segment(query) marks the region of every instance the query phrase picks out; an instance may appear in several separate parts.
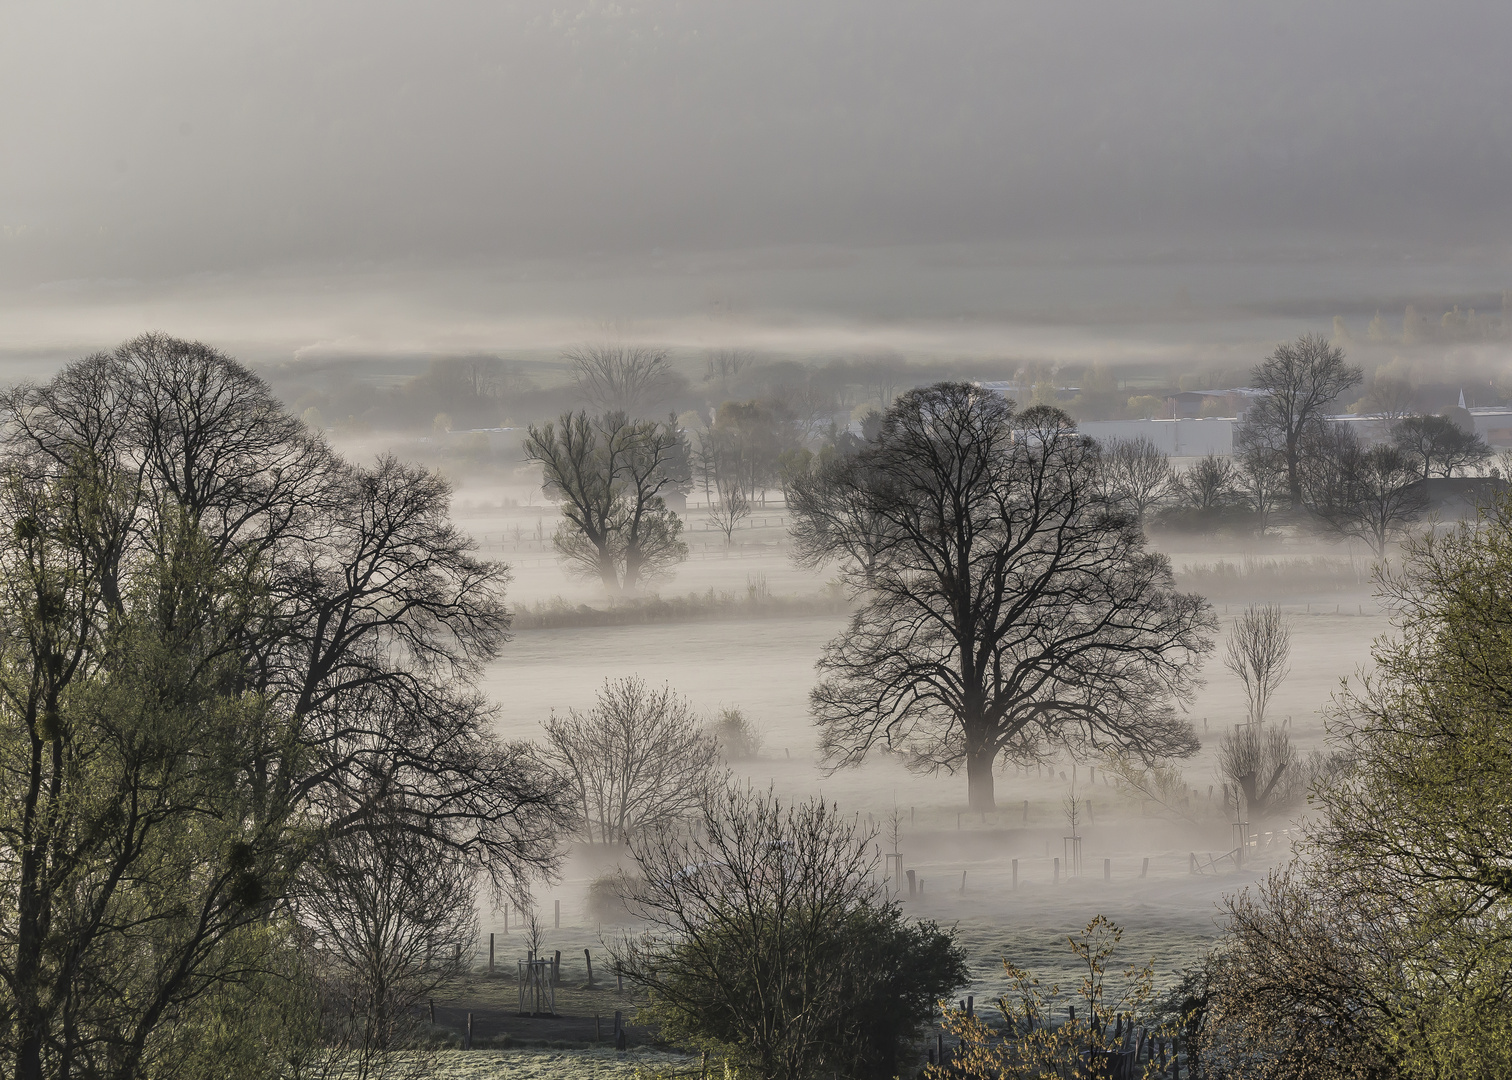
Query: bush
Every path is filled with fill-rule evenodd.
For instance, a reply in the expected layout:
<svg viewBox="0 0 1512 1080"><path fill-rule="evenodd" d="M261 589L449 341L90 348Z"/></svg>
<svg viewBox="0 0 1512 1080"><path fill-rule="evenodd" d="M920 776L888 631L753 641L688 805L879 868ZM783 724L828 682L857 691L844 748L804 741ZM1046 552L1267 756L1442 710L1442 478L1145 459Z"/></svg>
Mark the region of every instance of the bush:
<svg viewBox="0 0 1512 1080"><path fill-rule="evenodd" d="M963 955L951 933L930 922L912 922L874 884L876 838L820 801L783 805L774 795L731 787L705 806L701 828L690 834L663 834L633 848L641 879L628 891L629 908L651 924L644 937L623 943L615 956L627 979L651 993L641 1016L660 1026L661 1038L708 1049L766 1080L895 1077L938 1001L968 980Z"/></svg>
<svg viewBox="0 0 1512 1080"><path fill-rule="evenodd" d="M721 708L710 728L718 743L720 755L727 761L739 761L756 759L760 756L763 740L762 732L741 709L734 707Z"/></svg>

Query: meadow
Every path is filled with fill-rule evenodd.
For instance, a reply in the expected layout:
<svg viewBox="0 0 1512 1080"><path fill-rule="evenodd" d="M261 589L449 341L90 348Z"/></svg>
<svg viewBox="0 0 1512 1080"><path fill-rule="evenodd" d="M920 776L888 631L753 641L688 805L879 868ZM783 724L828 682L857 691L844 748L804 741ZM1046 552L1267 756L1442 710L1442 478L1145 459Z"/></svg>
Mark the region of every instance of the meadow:
<svg viewBox="0 0 1512 1080"><path fill-rule="evenodd" d="M705 713L735 705L755 719L765 737L761 757L732 764L735 776L793 799L822 795L878 831L878 854L887 846L885 820L898 813L902 861L922 883L922 892L906 902L911 913L954 926L970 957L973 984L961 992L989 1002L1007 990L1003 958L1069 990L1080 980L1065 939L1101 913L1125 929L1118 963L1153 964L1158 986L1170 986L1218 934L1223 898L1290 857L1284 836L1239 868L1221 858L1233 845L1233 826L1222 810L1215 751L1220 732L1244 717L1242 692L1214 654L1189 714L1204 747L1181 765L1199 823L1172 819L1157 808L1121 797L1093 762L1061 761L1049 770L1000 770L996 814L967 814L964 776L918 776L888 757L831 774L818 759L807 699L823 644L844 628L846 616L834 613L795 617L707 618L637 624L518 630L482 683L499 708L499 731L508 738L537 739L551 711L590 707L603 679L631 674L676 688ZM1293 623L1291 674L1275 697L1270 717L1287 726L1302 752L1325 745L1325 717L1342 683L1369 662L1371 641L1390 629L1387 616L1372 594L1369 560L1360 553L1281 536L1250 544L1168 537L1155 540L1169 555L1183 587L1205 592L1225 626L1250 602L1280 602ZM549 547L554 512L529 492L473 487L459 489L454 512L487 554L513 566L512 602L518 607L548 603L605 606L596 586L566 577ZM687 514L692 556L660 590L662 597L702 594L812 596L825 588L825 574L796 569L786 557L781 508L758 512L730 548L700 525L696 507ZM634 929L600 924L587 912L587 885L619 862L619 852L578 846L571 848L559 879L538 888L535 901L549 948L580 968L585 946L597 955L614 936ZM1064 803L1073 786L1091 802L1091 820L1082 823L1082 874L1070 876ZM512 913L483 911L484 942L494 932L500 964L523 955L519 912ZM1280 833L1290 823L1273 821L1257 828ZM1065 859L1056 883L1054 858ZM1204 872L1190 872L1194 854Z"/></svg>

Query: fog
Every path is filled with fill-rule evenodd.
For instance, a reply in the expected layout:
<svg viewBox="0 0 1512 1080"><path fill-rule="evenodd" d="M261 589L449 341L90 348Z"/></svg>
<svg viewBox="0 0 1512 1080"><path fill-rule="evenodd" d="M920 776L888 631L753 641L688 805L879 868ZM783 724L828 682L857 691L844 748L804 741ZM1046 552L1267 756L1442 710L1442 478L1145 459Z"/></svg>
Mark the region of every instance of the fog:
<svg viewBox="0 0 1512 1080"><path fill-rule="evenodd" d="M1080 360L1183 356L1288 337L1297 323L1444 298L1499 296L1507 284L1508 70L1502 61L1512 20L1504 5L1145 5L681 4L502 4L6 5L0 28L0 350L16 371L36 371L149 326L212 339L254 361L328 352L374 355L555 347L609 321L676 344L743 342L784 351L867 348Z"/></svg>
<svg viewBox="0 0 1512 1080"><path fill-rule="evenodd" d="M0 22L0 381L45 377L67 360L150 329L203 340L258 367L287 403L356 459L389 449L443 467L457 485L454 515L486 554L511 564L516 611L607 604L601 590L567 575L550 547L557 514L510 439L468 463L446 454L450 406L420 395L403 420L375 428L346 389L400 392L450 357L497 360L519 393L467 426L517 428L573 405L561 348L609 337L667 345L688 391L668 404L701 417L721 398L699 379L704 350L736 346L807 372L861 356L983 378L1100 366L1169 389L1187 372L1244 374L1278 341L1344 326L1368 379L1394 363L1445 408L1464 379L1506 398L1512 131L1512 8L1505 4L915 3L850 0L757 3L152 3L6 4ZM1181 766L1196 801L1191 821L1092 781L1080 879L1052 878L1066 828L1061 805L1089 761L999 775L996 815L967 814L965 776L917 776L887 757L832 775L819 758L807 699L819 653L845 616L817 611L575 628L522 625L484 680L505 737L538 739L551 711L587 707L602 679L636 673L684 692L703 713L738 705L762 726L766 750L735 773L793 798L822 794L861 816L907 815L902 856L927 884L909 911L961 925L981 997L1002 990L1000 956L1055 973L1070 962L1056 940L1100 911L1129 926L1130 959L1154 959L1163 986L1213 940L1222 896L1289 858L1288 822L1274 822L1251 865L1193 864L1233 846L1213 750L1220 731L1244 719L1244 700L1215 657L1189 715L1205 746ZM1295 667L1272 707L1303 751L1323 747L1330 694L1369 662L1371 641L1391 627L1369 584L1369 552L1311 537L1262 540L1157 534L1184 587L1207 592L1226 628L1244 603L1279 602L1293 621ZM702 519L696 496L686 516L691 555L660 593L815 598L830 575L794 568L785 544L786 509L775 495L726 546ZM602 940L586 889L610 858L577 848L537 901L563 905L551 947L575 951ZM1377 311L1399 328L1405 308L1502 310L1499 334L1423 340L1364 337ZM874 398L842 388L832 412L840 423ZM1214 570L1270 559L1274 574Z"/></svg>

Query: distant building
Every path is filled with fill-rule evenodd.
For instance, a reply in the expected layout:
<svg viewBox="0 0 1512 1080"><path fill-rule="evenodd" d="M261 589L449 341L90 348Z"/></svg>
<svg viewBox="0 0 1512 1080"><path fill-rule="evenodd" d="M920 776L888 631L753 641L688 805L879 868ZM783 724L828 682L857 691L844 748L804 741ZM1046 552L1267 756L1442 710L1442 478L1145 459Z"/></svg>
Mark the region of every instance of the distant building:
<svg viewBox="0 0 1512 1080"><path fill-rule="evenodd" d="M1474 424L1475 432L1489 444L1495 447L1503 447L1512 446L1512 408L1503 406L1481 407L1467 409Z"/></svg>
<svg viewBox="0 0 1512 1080"><path fill-rule="evenodd" d="M1099 440L1145 438L1151 441L1158 449L1172 457L1200 457L1211 453L1226 456L1233 454L1233 434L1238 422L1236 417L1195 418L1112 421L1087 421L1078 424L1078 430Z"/></svg>
<svg viewBox="0 0 1512 1080"><path fill-rule="evenodd" d="M1256 400L1265 396L1267 392L1250 388L1232 388L1228 389L1194 391L1181 391L1165 396L1168 417L1175 419L1233 417L1242 421Z"/></svg>

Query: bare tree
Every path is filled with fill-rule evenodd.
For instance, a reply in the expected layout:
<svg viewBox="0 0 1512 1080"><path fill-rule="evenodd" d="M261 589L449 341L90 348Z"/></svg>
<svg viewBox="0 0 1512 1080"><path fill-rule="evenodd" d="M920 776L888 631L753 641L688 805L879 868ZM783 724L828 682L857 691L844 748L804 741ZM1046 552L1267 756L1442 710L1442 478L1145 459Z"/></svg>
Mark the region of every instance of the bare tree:
<svg viewBox="0 0 1512 1080"><path fill-rule="evenodd" d="M1287 482L1284 455L1264 445L1245 446L1242 441L1236 448L1239 462L1236 477L1236 489L1241 500L1256 516L1257 530L1262 537L1266 533L1272 513L1280 502L1282 494L1287 490Z"/></svg>
<svg viewBox="0 0 1512 1080"><path fill-rule="evenodd" d="M1287 731L1275 725L1248 724L1237 726L1222 736L1219 748L1219 770L1221 775L1236 785L1242 794L1246 811L1253 821L1271 817L1295 804L1304 792L1297 753L1291 745Z"/></svg>
<svg viewBox="0 0 1512 1080"><path fill-rule="evenodd" d="M1199 510L1218 509L1232 504L1236 495L1237 481L1237 472L1231 459L1214 453L1209 453L1192 464L1175 482L1188 505Z"/></svg>
<svg viewBox="0 0 1512 1080"><path fill-rule="evenodd" d="M835 765L857 764L875 749L902 752L913 767L930 771L966 766L972 809L993 807L993 765L1002 754L1026 760L1068 743L1094 752L1122 747L1147 759L1191 753L1198 745L1189 725L1177 717L1171 702L1189 697L1214 624L1210 604L1175 591L1168 560L1148 550L1137 522L1101 497L1096 445L1077 434L1059 410L1036 408L1015 416L1011 403L968 384L942 384L907 392L890 409L876 441L793 485L795 557L808 566L838 559L843 579L864 599L846 632L830 643L819 665L824 678L811 695L827 758Z"/></svg>
<svg viewBox="0 0 1512 1080"><path fill-rule="evenodd" d="M1302 506L1303 489L1302 464L1304 435L1323 421L1325 407L1362 379L1361 369L1346 364L1343 351L1320 336L1307 335L1280 346L1252 372L1252 385L1267 392L1250 410L1245 423L1249 443L1266 445L1284 455L1292 507Z"/></svg>
<svg viewBox="0 0 1512 1080"><path fill-rule="evenodd" d="M1419 407L1419 396L1408 380L1389 376L1377 375L1371 382L1366 395L1366 405L1368 409L1393 421L1400 420L1416 413Z"/></svg>
<svg viewBox="0 0 1512 1080"><path fill-rule="evenodd" d="M324 844L301 881L295 902L296 917L311 936L335 1043L355 1050L362 1061L411 1044L420 1029L418 1006L442 983L467 969L477 935L475 900L477 868L458 858L457 854L401 827L402 813L392 826L347 834Z"/></svg>
<svg viewBox="0 0 1512 1080"><path fill-rule="evenodd" d="M667 400L675 379L666 348L618 343L589 343L566 350L562 356L570 362L578 393L596 409L606 413L621 412L631 417L643 417Z"/></svg>
<svg viewBox="0 0 1512 1080"><path fill-rule="evenodd" d="M730 381L736 378L754 364L756 359L755 353L749 350L729 348L707 350L706 357L705 381L712 383L717 382L723 391L728 393Z"/></svg>
<svg viewBox="0 0 1512 1080"><path fill-rule="evenodd" d="M600 580L611 596L635 589L642 583L669 575L687 555L680 519L666 505L663 493L687 483L687 453L682 434L673 424L629 420L622 411L591 418L586 412L564 414L557 423L531 426L524 446L526 458L542 465L544 491L562 504L562 520L552 542L558 552L578 574Z"/></svg>
<svg viewBox="0 0 1512 1080"><path fill-rule="evenodd" d="M1150 511L1166 498L1172 489L1173 479L1168 456L1146 437L1110 439L1103 447L1101 467L1107 494L1114 501L1129 508L1139 520L1143 521Z"/></svg>
<svg viewBox="0 0 1512 1080"><path fill-rule="evenodd" d="M1262 724L1271 697L1289 673L1290 627L1278 605L1248 606L1235 622L1228 636L1223 664L1242 682L1247 702L1247 722L1254 724Z"/></svg>
<svg viewBox="0 0 1512 1080"><path fill-rule="evenodd" d="M794 1080L814 1076L854 1078L901 1075L905 1055L942 998L965 981L964 955L946 930L908 920L875 884L874 835L821 801L785 804L770 792L754 792L730 785L706 803L698 828L685 833L657 832L633 844L634 873L620 877L628 909L649 926L646 934L616 943L614 957L628 979L650 993L648 1012L665 1035L723 1049L764 1080Z"/></svg>
<svg viewBox="0 0 1512 1080"><path fill-rule="evenodd" d="M666 686L656 691L634 676L604 681L594 707L586 713L571 709L565 718L553 713L545 726L549 744L571 788L583 836L590 842L617 843L627 836L670 825L695 812L716 779L719 750L717 738L702 728L689 702Z"/></svg>
<svg viewBox="0 0 1512 1080"><path fill-rule="evenodd" d="M1429 478L1436 467L1445 478L1451 476L1456 469L1477 467L1492 457L1491 447L1477 434L1466 431L1447 416L1419 415L1405 417L1392 426L1391 433L1394 445L1408 457L1420 463L1422 478Z"/></svg>
<svg viewBox="0 0 1512 1080"><path fill-rule="evenodd" d="M1384 556L1388 544L1403 535L1410 526L1421 518L1426 506L1426 494L1411 463L1397 447L1384 445L1365 447L1353 431L1341 424L1330 424L1311 432L1307 441L1307 465L1303 476L1309 509L1320 524L1340 537L1364 540L1378 558Z"/></svg>
<svg viewBox="0 0 1512 1080"><path fill-rule="evenodd" d="M719 499L710 506L705 520L716 528L724 535L727 547L733 543L733 533L751 512L751 505L743 490L736 484L730 483L719 485Z"/></svg>

